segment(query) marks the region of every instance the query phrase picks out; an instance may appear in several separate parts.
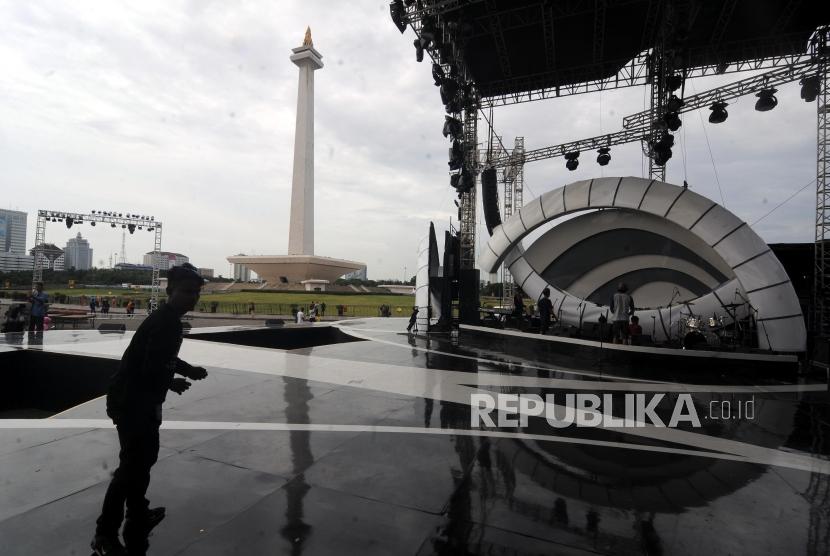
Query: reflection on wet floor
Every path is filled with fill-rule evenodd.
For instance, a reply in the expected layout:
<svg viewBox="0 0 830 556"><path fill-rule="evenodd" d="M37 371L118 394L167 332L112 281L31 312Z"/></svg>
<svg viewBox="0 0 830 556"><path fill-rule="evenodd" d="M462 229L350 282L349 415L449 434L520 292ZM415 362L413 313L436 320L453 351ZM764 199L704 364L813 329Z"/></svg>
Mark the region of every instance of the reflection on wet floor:
<svg viewBox="0 0 830 556"><path fill-rule="evenodd" d="M341 328L370 340L284 350L234 346L198 340L198 333L188 337L183 351L214 361L204 385L167 402L159 463L153 470L150 498L168 507L168 517L149 539L151 554L575 554L830 553L830 474L827 466L830 405L821 381L757 381L715 373L685 377L669 372L661 379L670 385L696 384L691 391L697 412L754 396L753 419L709 419L699 428L681 426L665 435L603 428L552 428L543 417L529 417L527 427L474 428L468 392L555 394L586 392L611 395L617 415L623 415L625 393L654 390L654 382L626 369L564 369L548 362L524 362L456 344L449 338L400 335L395 319L366 319ZM4 540L4 554L63 554L86 547L117 450L117 439L104 418L102 399L93 399L50 420L26 419L0 427L0 467L6 494L0 506L0 535ZM28 349L116 358L130 336L105 337L79 332L45 337L40 345L12 344L2 351ZM48 422L81 420L75 428L52 428ZM677 389L665 398L672 403L683 392Z"/></svg>

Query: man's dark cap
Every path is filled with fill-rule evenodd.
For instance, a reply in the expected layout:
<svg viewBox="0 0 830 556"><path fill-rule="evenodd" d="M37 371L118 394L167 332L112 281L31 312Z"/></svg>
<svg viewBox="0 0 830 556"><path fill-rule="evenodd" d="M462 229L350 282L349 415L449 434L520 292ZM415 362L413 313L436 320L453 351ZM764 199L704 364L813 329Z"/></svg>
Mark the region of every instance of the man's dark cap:
<svg viewBox="0 0 830 556"><path fill-rule="evenodd" d="M189 263L184 263L181 265L175 266L170 269L167 274L168 282L169 285L185 281L194 281L200 284L204 283L204 279L199 274L195 266Z"/></svg>

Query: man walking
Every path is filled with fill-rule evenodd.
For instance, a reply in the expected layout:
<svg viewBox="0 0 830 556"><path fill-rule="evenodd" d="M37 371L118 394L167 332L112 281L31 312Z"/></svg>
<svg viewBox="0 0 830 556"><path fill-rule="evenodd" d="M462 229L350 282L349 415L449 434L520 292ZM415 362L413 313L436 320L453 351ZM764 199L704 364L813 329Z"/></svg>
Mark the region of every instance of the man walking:
<svg viewBox="0 0 830 556"><path fill-rule="evenodd" d="M177 357L182 340L181 317L197 305L203 280L192 265L186 264L171 268L168 274L167 301L140 325L123 356L119 369L112 378L107 396L107 415L115 422L120 444L119 465L107 490L91 547L97 556L125 555L125 549L118 539L118 531L124 517L124 507L126 502L126 519L123 534L128 550L132 544L140 549L150 530L165 517L164 507L150 509L145 496L150 480L150 469L157 459L159 448L159 429L162 419L162 408L168 389L181 395L192 384L185 379L201 380L208 375L204 368L191 366ZM186 378L174 378L175 372Z"/></svg>
<svg viewBox="0 0 830 556"><path fill-rule="evenodd" d="M540 334L544 336L548 330L553 309L552 303L550 299L550 288L544 288L541 298L538 303L538 308L540 316Z"/></svg>

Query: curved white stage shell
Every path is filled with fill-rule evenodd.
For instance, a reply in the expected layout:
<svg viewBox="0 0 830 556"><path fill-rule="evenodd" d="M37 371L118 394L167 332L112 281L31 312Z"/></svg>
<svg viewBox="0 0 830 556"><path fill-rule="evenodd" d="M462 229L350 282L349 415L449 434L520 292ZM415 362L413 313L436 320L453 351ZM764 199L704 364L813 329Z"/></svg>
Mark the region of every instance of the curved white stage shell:
<svg viewBox="0 0 830 556"><path fill-rule="evenodd" d="M494 273L504 261L515 281L527 295L537 300L545 286L550 288L555 312L563 323L576 326L596 321L609 310L598 298L621 277L667 269L677 276L686 276L687 283L679 285L668 279L670 287L677 287L683 303L637 311L645 334L652 334L659 342L675 335L680 323L691 312L704 318L717 313L730 320L723 306L743 297L749 301L757 313L758 346L783 353L805 351L806 330L799 302L786 272L767 244L744 222L720 205L685 188L659 181L632 177L610 177L575 182L544 194L528 203L495 229L479 259L481 271ZM604 247L613 248L614 229L625 227L633 240L648 244L650 235L658 235L674 245L674 254L644 252L607 261L597 260L599 265L588 268ZM525 249L521 241L545 223L579 212L586 213L553 227ZM640 291L634 291L636 306L644 307L643 300L660 299L654 286L645 284ZM571 249L571 264L585 267L571 276L553 263ZM543 275L558 275L560 288L545 279ZM574 245L582 245L581 254L574 255ZM746 316L745 306L738 313L739 318ZM562 280L571 285L561 288ZM556 232L562 227L567 233Z"/></svg>

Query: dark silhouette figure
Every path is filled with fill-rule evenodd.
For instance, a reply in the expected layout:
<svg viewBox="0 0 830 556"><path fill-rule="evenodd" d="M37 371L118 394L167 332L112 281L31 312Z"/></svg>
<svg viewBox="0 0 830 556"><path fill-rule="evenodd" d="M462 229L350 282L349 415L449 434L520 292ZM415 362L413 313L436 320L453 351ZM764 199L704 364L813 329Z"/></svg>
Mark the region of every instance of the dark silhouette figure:
<svg viewBox="0 0 830 556"><path fill-rule="evenodd" d="M538 301L538 306L540 317L540 334L545 335L549 327L553 308L550 298L550 288L545 288L542 293L542 298Z"/></svg>
<svg viewBox="0 0 830 556"><path fill-rule="evenodd" d="M417 318L419 311L418 306L413 306L412 312L409 321L407 328L407 332L412 332L413 327L417 328Z"/></svg>
<svg viewBox="0 0 830 556"><path fill-rule="evenodd" d="M112 378L107 396L107 413L116 425L120 444L119 463L105 496L101 515L97 521L96 533L91 546L96 555L105 556L126 553L118 538L118 531L124 518L124 507L126 502L126 519L123 536L130 553L146 551L146 540L150 530L164 518L165 508L150 508L145 496L150 480L150 469L157 459L159 448L159 429L162 419L161 408L168 390L181 394L192 384L185 379L201 380L208 375L204 368L191 366L177 357L182 340L181 317L197 305L203 280L192 265L186 264L172 268L168 273L167 302L145 319L136 332L122 358L119 369ZM186 378L174 378L174 372Z"/></svg>
<svg viewBox="0 0 830 556"><path fill-rule="evenodd" d="M29 297L31 303L30 316L28 330L31 331L43 332L44 328L44 318L47 312L48 296L43 290L44 286L42 282L37 282L34 289Z"/></svg>

